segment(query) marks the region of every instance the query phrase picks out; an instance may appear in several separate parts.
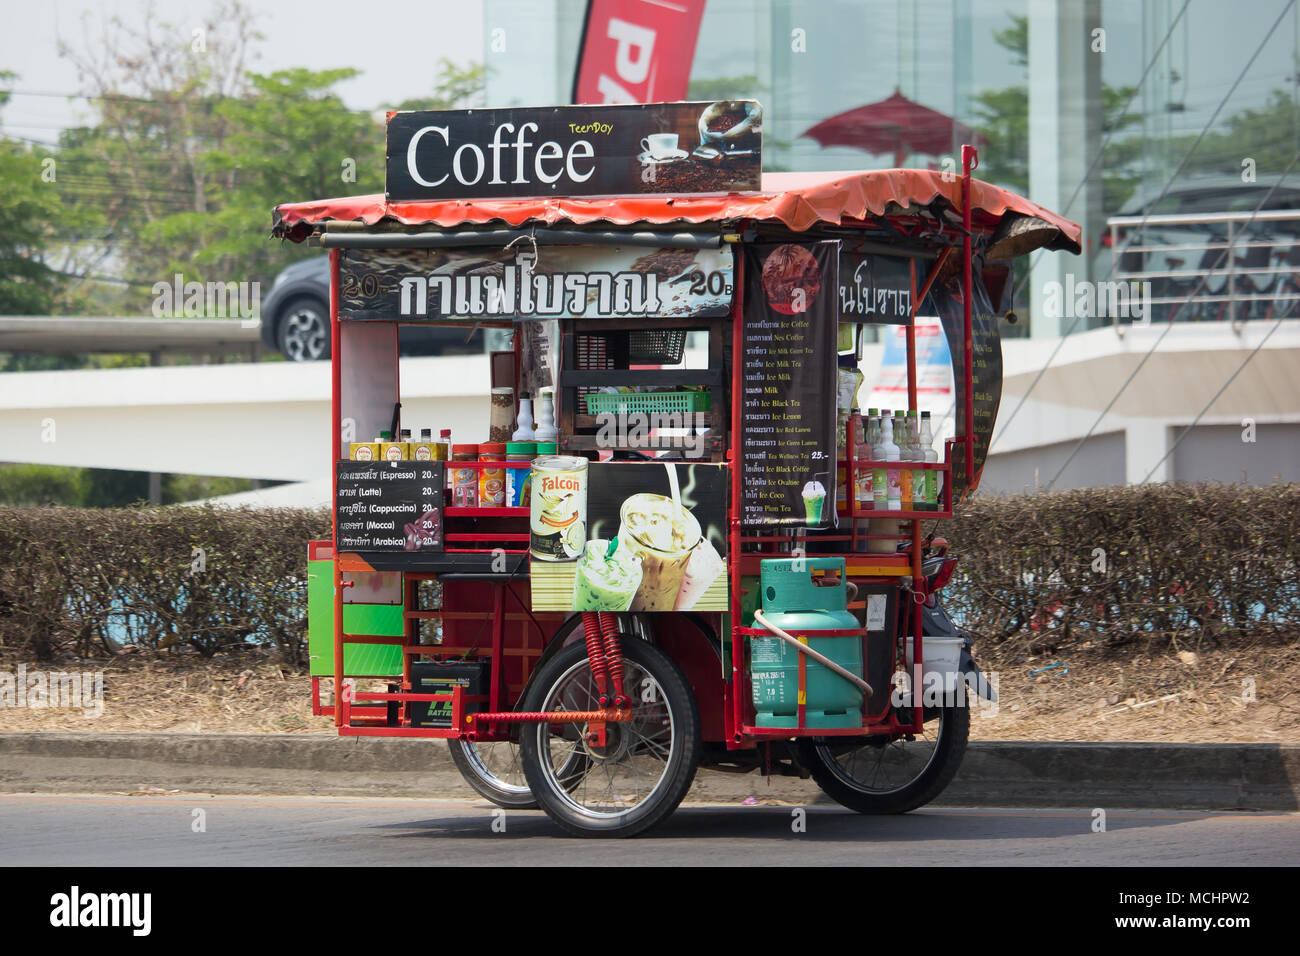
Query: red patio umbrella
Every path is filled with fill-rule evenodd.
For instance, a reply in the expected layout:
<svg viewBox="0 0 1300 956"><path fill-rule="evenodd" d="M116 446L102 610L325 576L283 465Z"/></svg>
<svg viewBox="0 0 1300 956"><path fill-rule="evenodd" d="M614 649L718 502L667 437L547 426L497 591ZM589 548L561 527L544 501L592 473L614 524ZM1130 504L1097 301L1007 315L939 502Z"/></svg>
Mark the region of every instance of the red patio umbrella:
<svg viewBox="0 0 1300 956"><path fill-rule="evenodd" d="M874 153L894 153L896 167L901 167L907 155L914 153L940 155L952 149L954 142L978 145L982 138L967 126L944 114L911 100L896 89L891 96L883 100L855 108L823 120L801 135L815 139L821 146L850 146Z"/></svg>

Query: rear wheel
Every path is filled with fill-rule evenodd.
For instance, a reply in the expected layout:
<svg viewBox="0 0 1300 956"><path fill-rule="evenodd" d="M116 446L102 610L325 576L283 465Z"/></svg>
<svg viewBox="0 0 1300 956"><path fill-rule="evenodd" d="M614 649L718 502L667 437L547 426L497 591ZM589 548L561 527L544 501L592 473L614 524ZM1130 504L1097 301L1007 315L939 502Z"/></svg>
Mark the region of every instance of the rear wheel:
<svg viewBox="0 0 1300 956"><path fill-rule="evenodd" d="M492 742L472 742L453 739L448 741L452 761L466 782L479 794L496 805L508 809L536 809L536 804L523 773L518 744L515 740Z"/></svg>
<svg viewBox="0 0 1300 956"><path fill-rule="evenodd" d="M926 723L924 732L912 740L883 738L813 738L800 741L800 761L825 793L842 805L861 813L874 814L895 814L907 812L929 803L943 791L957 772L967 746L970 723L970 708L953 706L940 709L936 720Z"/></svg>
<svg viewBox="0 0 1300 956"><path fill-rule="evenodd" d="M633 719L627 723L607 723L605 745L589 740L589 724L526 724L521 734L522 766L533 795L543 810L564 829L577 836L632 836L658 824L676 808L690 788L701 753L699 715L690 687L669 656L646 641L625 634L622 641L624 689L632 702ZM550 660L533 681L521 710L534 712L599 710L598 697L584 643L574 642Z"/></svg>

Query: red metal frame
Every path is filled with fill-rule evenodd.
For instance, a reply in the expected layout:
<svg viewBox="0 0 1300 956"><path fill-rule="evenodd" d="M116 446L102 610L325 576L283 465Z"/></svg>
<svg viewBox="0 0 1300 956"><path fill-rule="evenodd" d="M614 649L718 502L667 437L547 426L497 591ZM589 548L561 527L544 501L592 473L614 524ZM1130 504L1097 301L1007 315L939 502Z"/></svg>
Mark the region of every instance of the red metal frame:
<svg viewBox="0 0 1300 956"><path fill-rule="evenodd" d="M402 582L406 621L402 637L344 634L342 597L349 557L334 554L335 595L334 706L321 704L319 678L312 677L313 713L332 715L341 735L507 740L509 724L524 722L583 722L600 739L607 723L631 719L618 680L622 672L618 637L595 614L588 646L592 666L607 677L604 709L569 713L522 713L509 709L515 700L508 693L505 594L510 582L490 583L489 647L480 652L476 645L465 654L491 657L488 693L469 696L460 685L443 694L412 693L411 666L414 657L440 655L440 646L418 644L418 621L449 616L415 608L419 580L437 577L431 573L406 573ZM910 633L913 647L913 688L920 690L923 659L921 607L928 593L922 569L921 521L952 517L952 456L957 443L963 446L967 488L974 480L971 228L971 174L979 162L974 148L962 147L961 241L964 339L962 388L965 405L961 434L945 441L943 459L935 463L909 463L909 470L935 470L945 474L941 506L933 512L915 509L887 511L859 507L853 490L860 471L888 464L855 457L851 438L861 421L861 415L849 421L848 453L842 462L848 482L845 516L851 524L848 535L819 536L819 540L852 542L846 568L851 581L898 581L900 627L895 655ZM755 726L746 658L749 638L769 635L765 629L741 626L743 577L757 574L762 558L780 553L792 538L742 532L739 508L741 484L738 450L742 428L744 287L744 256L734 256L734 294L732 304L731 447L726 452L731 474L731 502L728 515L729 635L724 635L727 669L721 682L723 740L728 749L746 749L772 737L895 735L922 732L923 713L919 695L908 722L890 708L880 719L865 715L860 728L807 728L802 704L795 728L767 728ZM526 555L529 535L520 531L481 530L457 525L468 519L523 519L530 513L525 507L444 507L444 554L480 555L503 550L510 555ZM403 657L400 691L344 692L343 643L401 644ZM344 461L341 431L341 363L345 360L339 316L339 250L330 250L330 309L332 350L331 443L333 462ZM915 316L955 247L944 245L919 286L914 259L910 267L912 314L906 330L909 408L917 408ZM410 727L412 703L450 703L452 714L449 727ZM906 534L858 534L859 519L893 518L910 524ZM856 551L859 542L881 538L908 542L905 550L882 554ZM903 237L933 236L933 225L898 220L894 223ZM527 463L456 462L457 468L523 469ZM859 636L866 644L866 630L816 631L811 636ZM389 726L388 703L398 703L398 726ZM959 230L941 226L942 239L956 240ZM845 219L844 225L876 228L876 223ZM801 691L807 676L802 654L799 675ZM544 644L549 636L533 618ZM331 509L335 530L338 518L335 504ZM516 343L515 366L518 378L519 352ZM470 712L471 705L484 705L483 711ZM332 479L337 500L337 468Z"/></svg>

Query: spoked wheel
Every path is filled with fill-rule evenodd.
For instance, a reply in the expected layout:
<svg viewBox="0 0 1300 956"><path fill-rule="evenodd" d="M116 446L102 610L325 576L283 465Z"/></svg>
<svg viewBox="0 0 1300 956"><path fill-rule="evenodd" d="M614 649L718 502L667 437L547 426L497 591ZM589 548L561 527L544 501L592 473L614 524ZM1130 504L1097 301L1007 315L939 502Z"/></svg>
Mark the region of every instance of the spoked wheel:
<svg viewBox="0 0 1300 956"><path fill-rule="evenodd" d="M913 740L878 738L812 738L800 742L800 760L823 791L843 806L866 814L899 814L915 809L933 800L951 781L959 767L967 745L970 723L970 710L965 706L940 708L936 720L925 723L925 731Z"/></svg>
<svg viewBox="0 0 1300 956"><path fill-rule="evenodd" d="M623 837L640 833L660 822L677 807L690 788L700 757L700 730L698 710L689 686L672 659L648 642L625 634L622 641L624 685L634 716L629 723L608 723L603 747L588 738L590 730L587 724L528 724L523 726L520 745L524 774L540 807L561 826L573 835ZM521 709L532 712L599 710L598 695L583 642L577 642L557 654L535 678Z"/></svg>
<svg viewBox="0 0 1300 956"><path fill-rule="evenodd" d="M492 742L471 742L452 739L448 741L451 759L466 782L477 792L491 802L506 809L536 809L536 804L523 773L518 744L515 740Z"/></svg>

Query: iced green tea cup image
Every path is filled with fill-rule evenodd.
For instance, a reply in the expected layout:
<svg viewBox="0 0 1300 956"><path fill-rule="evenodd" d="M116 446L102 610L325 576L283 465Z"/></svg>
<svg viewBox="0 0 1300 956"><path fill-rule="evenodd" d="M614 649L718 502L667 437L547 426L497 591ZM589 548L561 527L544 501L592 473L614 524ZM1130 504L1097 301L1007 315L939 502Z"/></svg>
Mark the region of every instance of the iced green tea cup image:
<svg viewBox="0 0 1300 956"><path fill-rule="evenodd" d="M642 580L641 560L621 545L612 549L608 540L593 539L587 542L575 569L573 611L628 611Z"/></svg>
<svg viewBox="0 0 1300 956"><path fill-rule="evenodd" d="M811 527L819 526L822 522L822 511L826 497L825 487L818 481L807 482L802 491L806 515L806 526Z"/></svg>

